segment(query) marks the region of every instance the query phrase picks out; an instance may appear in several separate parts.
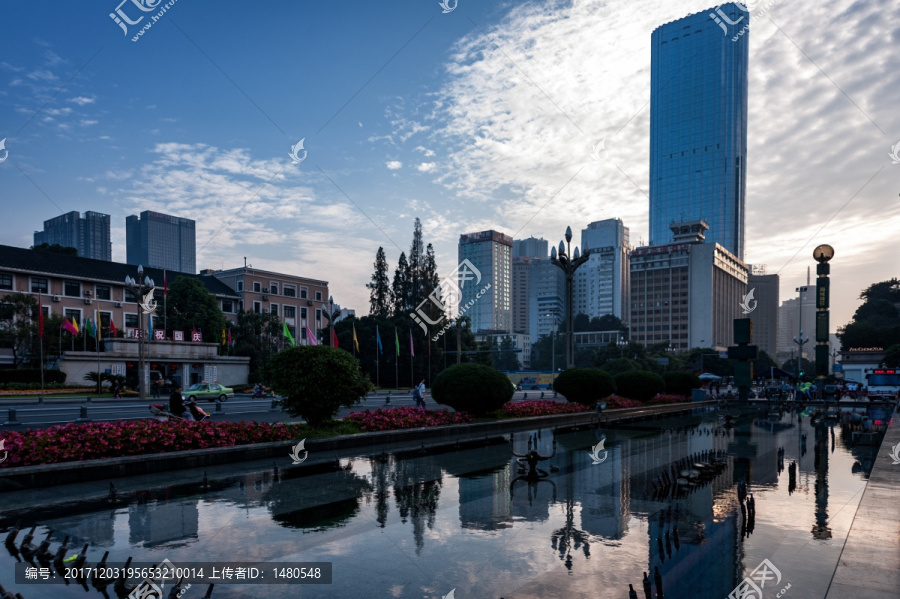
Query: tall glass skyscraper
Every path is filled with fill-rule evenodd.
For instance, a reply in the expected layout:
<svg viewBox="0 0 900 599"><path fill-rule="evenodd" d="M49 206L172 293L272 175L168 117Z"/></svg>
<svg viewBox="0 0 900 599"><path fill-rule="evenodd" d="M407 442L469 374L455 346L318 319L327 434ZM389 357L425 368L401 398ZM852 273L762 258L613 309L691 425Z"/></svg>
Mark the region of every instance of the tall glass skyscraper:
<svg viewBox="0 0 900 599"><path fill-rule="evenodd" d="M83 218L78 211L73 211L45 221L43 231L34 231L34 245L40 245L46 243L50 245L58 244L64 247L73 247L77 249L78 256L100 260L111 261L110 215L90 211L86 211Z"/></svg>
<svg viewBox="0 0 900 599"><path fill-rule="evenodd" d="M126 250L128 263L194 274L196 269L195 221L188 219L145 210L140 216L132 215L126 217Z"/></svg>
<svg viewBox="0 0 900 599"><path fill-rule="evenodd" d="M659 26L652 34L651 69L650 154L650 246L672 242L671 224L702 219L709 224L706 241L719 243L738 258L743 259L746 174L749 14L737 3L729 3Z"/></svg>
<svg viewBox="0 0 900 599"><path fill-rule="evenodd" d="M512 328L511 294L512 288L512 263L511 258L513 239L508 235L492 230L460 235L458 253L460 265L467 259L480 272L481 279L477 284L473 281L460 279L460 283L466 283L460 289L461 293L460 306L466 306L469 302L473 302L464 314L471 318L472 333L510 332ZM479 292L488 285L491 286L483 296L479 296Z"/></svg>

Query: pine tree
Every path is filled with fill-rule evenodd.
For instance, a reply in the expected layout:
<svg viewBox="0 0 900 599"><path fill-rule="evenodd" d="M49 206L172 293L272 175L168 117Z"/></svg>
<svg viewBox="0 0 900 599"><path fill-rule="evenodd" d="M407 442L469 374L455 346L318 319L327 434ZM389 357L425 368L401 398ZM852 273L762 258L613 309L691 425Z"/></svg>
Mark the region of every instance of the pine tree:
<svg viewBox="0 0 900 599"><path fill-rule="evenodd" d="M377 251L374 266L375 270L371 278L371 282L368 286L370 290L370 314L374 316L383 317L388 317L391 312L391 290L389 284L387 259L383 247L379 247Z"/></svg>
<svg viewBox="0 0 900 599"><path fill-rule="evenodd" d="M410 309L409 306L409 267L405 253L401 252L395 272L391 292L391 296L393 307L393 316L401 316Z"/></svg>
<svg viewBox="0 0 900 599"><path fill-rule="evenodd" d="M444 299L441 294L434 249L430 242L426 249L425 258L422 271L423 293L423 298L427 298L436 290L434 297L443 305ZM440 315L442 311L434 302L430 301L425 304L427 314L435 321Z"/></svg>
<svg viewBox="0 0 900 599"><path fill-rule="evenodd" d="M420 219L416 217L414 227L414 234L409 256L409 304L411 308L415 309L425 297L424 290L424 278L423 280L425 261L423 247L422 228Z"/></svg>

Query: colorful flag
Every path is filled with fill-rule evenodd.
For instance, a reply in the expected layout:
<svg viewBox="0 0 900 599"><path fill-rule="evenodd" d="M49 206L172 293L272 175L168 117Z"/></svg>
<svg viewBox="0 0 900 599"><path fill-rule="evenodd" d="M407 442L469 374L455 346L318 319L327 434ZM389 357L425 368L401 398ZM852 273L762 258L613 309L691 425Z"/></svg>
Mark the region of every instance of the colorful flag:
<svg viewBox="0 0 900 599"><path fill-rule="evenodd" d="M76 321L74 316L73 316L71 321L73 329L74 329L74 334L78 334L79 332L79 327L77 321Z"/></svg>
<svg viewBox="0 0 900 599"><path fill-rule="evenodd" d="M308 345L312 345L315 346L319 344L319 342L313 331L312 332L307 324L306 330L307 332L307 337Z"/></svg>
<svg viewBox="0 0 900 599"><path fill-rule="evenodd" d="M380 354L383 354L383 347L382 342L379 330L376 324L376 336L378 349Z"/></svg>
<svg viewBox="0 0 900 599"><path fill-rule="evenodd" d="M359 346L359 344L357 336L355 329L355 323L352 324L353 336L353 340L356 351L358 352L360 351Z"/></svg>
<svg viewBox="0 0 900 599"><path fill-rule="evenodd" d="M99 313L99 308L95 308L96 337L98 340L102 340L102 319Z"/></svg>
<svg viewBox="0 0 900 599"><path fill-rule="evenodd" d="M42 307L42 299L39 294L39 302L38 325L38 334L41 339L43 338L44 324L44 317Z"/></svg>
<svg viewBox="0 0 900 599"><path fill-rule="evenodd" d="M411 356L415 356L414 352L414 348L413 337L410 329L409 335L410 345L410 352Z"/></svg>
<svg viewBox="0 0 900 599"><path fill-rule="evenodd" d="M94 331L94 327L90 318L87 318L84 325L85 330L86 334L92 337L97 337Z"/></svg>
<svg viewBox="0 0 900 599"><path fill-rule="evenodd" d="M395 328L395 344L396 354L399 358L400 352L399 339L396 327Z"/></svg>
<svg viewBox="0 0 900 599"><path fill-rule="evenodd" d="M221 334L221 345L223 345L223 347L226 343L226 330L227 329L223 328Z"/></svg>
<svg viewBox="0 0 900 599"><path fill-rule="evenodd" d="M234 344L232 340L232 332L230 327L228 330L228 345L233 346Z"/></svg>
<svg viewBox="0 0 900 599"><path fill-rule="evenodd" d="M331 336L332 342L331 346L336 348L339 347L338 338L336 334L336 331L333 325L329 328L331 328Z"/></svg>
<svg viewBox="0 0 900 599"><path fill-rule="evenodd" d="M73 325L71 321L65 318L62 322L62 328L74 335L77 335L78 331Z"/></svg>
<svg viewBox="0 0 900 599"><path fill-rule="evenodd" d="M153 329L153 316L152 314L148 314L148 333L149 337L148 342L152 342L154 336ZM143 331L141 333L143 336Z"/></svg>
<svg viewBox="0 0 900 599"><path fill-rule="evenodd" d="M288 339L292 347L296 345L295 340L288 327L287 323L283 321L283 336Z"/></svg>
<svg viewBox="0 0 900 599"><path fill-rule="evenodd" d="M110 322L110 327L109 325L110 330L110 334L114 337L118 335L118 331L116 329L113 319L111 315Z"/></svg>

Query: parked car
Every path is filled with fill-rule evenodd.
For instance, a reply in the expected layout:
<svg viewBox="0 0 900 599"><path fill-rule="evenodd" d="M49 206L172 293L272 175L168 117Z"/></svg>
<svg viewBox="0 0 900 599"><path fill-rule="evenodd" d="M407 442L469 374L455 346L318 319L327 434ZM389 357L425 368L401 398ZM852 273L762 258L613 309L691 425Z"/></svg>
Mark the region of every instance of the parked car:
<svg viewBox="0 0 900 599"><path fill-rule="evenodd" d="M210 383L202 382L190 386L190 387L182 392L184 398L193 397L196 399L204 398L211 402L218 400L224 402L229 398L234 396L234 392L233 388L223 386L217 383Z"/></svg>

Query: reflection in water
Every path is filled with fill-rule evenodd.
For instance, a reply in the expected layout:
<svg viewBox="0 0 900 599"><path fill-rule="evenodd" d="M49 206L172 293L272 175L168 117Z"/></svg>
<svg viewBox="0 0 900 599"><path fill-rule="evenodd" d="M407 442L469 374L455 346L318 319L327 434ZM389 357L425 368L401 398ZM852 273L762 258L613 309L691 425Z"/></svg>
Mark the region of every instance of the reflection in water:
<svg viewBox="0 0 900 599"><path fill-rule="evenodd" d="M764 559L771 559L792 584L791 598L820 597L838 558L853 509L829 515L829 501L851 506L858 498L876 448L861 445L849 421L834 424L790 411L760 411L742 416L716 415L646 422L605 430L607 458L596 464L589 451L602 437L594 430L555 435L549 431L466 448L344 459L342 463L285 469L281 480L270 471L243 473L226 481L122 496L115 508L86 501L3 515L0 531L8 531L19 517L23 524L16 540L0 558L0 573L22 556L20 547L31 526L37 526L27 551L54 529L47 552L57 555L62 539L69 534L67 553L90 543L87 560L94 563L107 548L110 562L159 560L161 556L202 561L233 559L250 551L259 560L331 561L357 576L335 576L331 596L391 596L404 599L443 595L455 586L457 596L542 598L596 596L598 587L612 589L602 596L628 596L629 585L654 597L724 598ZM215 599L297 597L279 586L231 587L216 587ZM68 599L85 594L78 585L16 589L29 599ZM515 456L532 450L544 457L545 476L530 476L530 463L521 474Z"/></svg>

